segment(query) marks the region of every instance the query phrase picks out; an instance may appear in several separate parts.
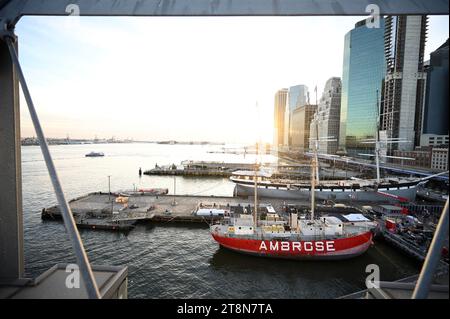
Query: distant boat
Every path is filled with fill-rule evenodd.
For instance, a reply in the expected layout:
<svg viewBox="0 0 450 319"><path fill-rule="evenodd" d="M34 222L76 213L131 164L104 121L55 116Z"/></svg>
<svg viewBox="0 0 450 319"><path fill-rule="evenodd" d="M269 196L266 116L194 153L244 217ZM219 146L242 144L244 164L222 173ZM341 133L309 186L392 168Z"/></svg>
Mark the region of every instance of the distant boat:
<svg viewBox="0 0 450 319"><path fill-rule="evenodd" d="M95 152L93 151L85 155L87 157L103 157L104 155L104 153L102 152Z"/></svg>

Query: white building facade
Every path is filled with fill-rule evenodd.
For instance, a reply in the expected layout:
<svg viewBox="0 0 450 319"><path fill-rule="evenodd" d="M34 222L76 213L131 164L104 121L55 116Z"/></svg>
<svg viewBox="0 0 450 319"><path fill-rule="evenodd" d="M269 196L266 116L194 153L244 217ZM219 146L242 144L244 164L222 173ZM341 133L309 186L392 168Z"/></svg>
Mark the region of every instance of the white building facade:
<svg viewBox="0 0 450 319"><path fill-rule="evenodd" d="M313 144L318 137L318 153L334 154L338 151L339 141L340 120L341 92L342 85L340 77L332 77L326 81L325 87L319 102L317 111L315 114L310 126L310 144L309 144L311 151L313 148Z"/></svg>
<svg viewBox="0 0 450 319"><path fill-rule="evenodd" d="M431 162L431 168L433 169L445 171L448 170L448 147L444 148L434 148L432 149Z"/></svg>

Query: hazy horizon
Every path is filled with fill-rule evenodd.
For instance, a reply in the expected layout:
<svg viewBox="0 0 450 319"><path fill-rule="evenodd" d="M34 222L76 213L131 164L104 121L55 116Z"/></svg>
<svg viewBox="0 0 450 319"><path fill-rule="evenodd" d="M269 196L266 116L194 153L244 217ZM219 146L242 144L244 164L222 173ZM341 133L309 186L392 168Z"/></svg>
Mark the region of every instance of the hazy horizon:
<svg viewBox="0 0 450 319"><path fill-rule="evenodd" d="M168 140L237 143L251 143L258 139L271 143L273 134L273 111L274 95L278 89L305 83L310 89L311 101L315 101L314 88L317 84L319 99L326 80L334 76L342 77L342 65L344 37L362 17L159 17L151 18L23 17L17 25L20 60L45 133L48 138L64 138L68 135L72 138L94 139L94 137L156 141ZM448 16L434 16L430 18L425 58L448 38ZM21 132L23 137L35 136L23 96L21 92Z"/></svg>

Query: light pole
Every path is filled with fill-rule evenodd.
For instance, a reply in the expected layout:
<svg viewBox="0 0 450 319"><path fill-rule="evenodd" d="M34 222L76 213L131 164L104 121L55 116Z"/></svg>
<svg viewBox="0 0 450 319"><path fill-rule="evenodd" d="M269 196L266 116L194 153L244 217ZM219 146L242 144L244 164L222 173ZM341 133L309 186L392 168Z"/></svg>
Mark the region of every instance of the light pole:
<svg viewBox="0 0 450 319"><path fill-rule="evenodd" d="M176 176L174 173L174 184L173 189L174 187L173 200L172 205L175 206L176 204L175 198L176 192Z"/></svg>
<svg viewBox="0 0 450 319"><path fill-rule="evenodd" d="M335 164L336 166L335 162L335 158L333 158L333 179L335 176Z"/></svg>
<svg viewBox="0 0 450 319"><path fill-rule="evenodd" d="M111 190L110 185L111 175L108 175L108 192L109 196L108 198L110 201L111 197L110 199L111 195Z"/></svg>
<svg viewBox="0 0 450 319"><path fill-rule="evenodd" d="M346 165L345 169L346 175L346 179L348 179L348 174L347 176L348 170L348 159L346 159Z"/></svg>

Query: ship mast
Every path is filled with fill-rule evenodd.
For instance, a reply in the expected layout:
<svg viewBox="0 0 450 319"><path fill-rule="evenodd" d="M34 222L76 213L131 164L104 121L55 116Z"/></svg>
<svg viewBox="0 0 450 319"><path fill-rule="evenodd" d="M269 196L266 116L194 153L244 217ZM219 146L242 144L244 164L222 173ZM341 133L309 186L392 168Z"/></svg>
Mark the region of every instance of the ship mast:
<svg viewBox="0 0 450 319"><path fill-rule="evenodd" d="M255 161L254 180L254 210L253 214L254 226L255 231L256 231L257 223L257 211L258 207L257 180L257 176L258 164L257 160L258 154L258 143L256 143L255 154Z"/></svg>
<svg viewBox="0 0 450 319"><path fill-rule="evenodd" d="M315 124L316 132L316 137L313 144L313 148L314 156L312 156L311 171L311 217L312 221L314 219L315 211L315 188L316 180L318 177L318 162L317 164L318 158L318 119L317 119Z"/></svg>
<svg viewBox="0 0 450 319"><path fill-rule="evenodd" d="M316 177L317 185L319 182L319 169L318 152L319 144L318 146L319 136L319 131L318 127L319 117L320 116L317 91L317 84L315 87L315 104L317 108L316 116L317 114L317 116L315 124L316 131L315 150L314 154L316 163L316 168L315 166L316 173Z"/></svg>
<svg viewBox="0 0 450 319"><path fill-rule="evenodd" d="M380 104L378 98L379 93L378 88L376 92L377 110L377 120L376 124L375 145L375 154L376 168L377 182L379 185L380 181L380 164L379 166L380 158L379 160L380 154L380 126Z"/></svg>
<svg viewBox="0 0 450 319"><path fill-rule="evenodd" d="M312 221L314 219L315 207L315 184L316 164L315 157L312 158L311 173L311 217Z"/></svg>
<svg viewBox="0 0 450 319"><path fill-rule="evenodd" d="M254 230L256 233L257 224L258 200L258 196L257 189L258 185L257 184L258 180L257 176L258 166L258 161L259 149L258 140L256 141L255 150L255 160L254 181L254 207L253 216ZM256 102L256 112L258 117L258 113L259 109L258 106L258 102ZM261 139L259 135L259 142L261 142ZM259 134L259 129L258 132Z"/></svg>

